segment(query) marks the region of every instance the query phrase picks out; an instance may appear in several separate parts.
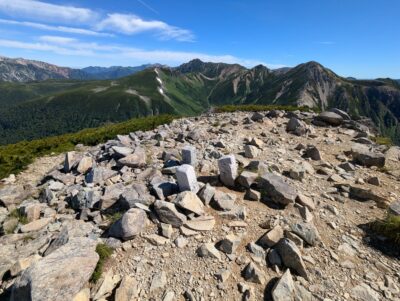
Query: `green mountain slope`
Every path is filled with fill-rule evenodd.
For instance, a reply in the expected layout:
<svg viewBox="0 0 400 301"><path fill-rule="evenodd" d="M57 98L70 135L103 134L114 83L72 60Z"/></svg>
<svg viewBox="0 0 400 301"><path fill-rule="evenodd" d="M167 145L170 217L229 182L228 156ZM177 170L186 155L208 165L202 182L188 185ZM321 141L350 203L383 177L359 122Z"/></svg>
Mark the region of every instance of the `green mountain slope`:
<svg viewBox="0 0 400 301"><path fill-rule="evenodd" d="M94 127L104 124L126 120L130 118L168 113L172 114L191 115L199 114L212 106L231 104L267 104L301 106L306 106L323 110L332 107L336 107L346 110L356 118L360 116L369 116L385 135L390 135L396 142L400 143L399 121L400 117L400 86L398 82L388 79L368 80L358 80L340 77L332 71L315 62L310 62L294 67L274 71L260 65L250 69L237 65L210 63L205 63L199 60L194 60L175 68L151 68L117 80L70 82L63 81L32 83L16 86L10 85L3 89L11 96L0 96L0 102L4 104L0 110L0 144L16 142L23 139L32 139L75 131L88 127Z"/></svg>

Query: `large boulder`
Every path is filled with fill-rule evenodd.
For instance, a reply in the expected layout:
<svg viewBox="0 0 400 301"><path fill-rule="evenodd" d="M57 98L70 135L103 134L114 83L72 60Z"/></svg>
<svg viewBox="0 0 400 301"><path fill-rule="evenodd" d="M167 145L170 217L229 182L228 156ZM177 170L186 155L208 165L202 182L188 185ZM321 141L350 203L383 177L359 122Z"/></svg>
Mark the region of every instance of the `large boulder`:
<svg viewBox="0 0 400 301"><path fill-rule="evenodd" d="M380 167L384 167L385 165L385 157L383 153L370 151L369 148L364 145L359 144L355 144L352 148L351 151L353 159L357 164L368 167L375 166Z"/></svg>
<svg viewBox="0 0 400 301"><path fill-rule="evenodd" d="M21 277L17 279L12 288L11 301L29 300L56 301L72 300L85 286L90 278L94 270L99 259L99 255L95 252L96 246L96 241L88 238L71 238L69 242L32 265L22 273Z"/></svg>
<svg viewBox="0 0 400 301"><path fill-rule="evenodd" d="M220 179L223 184L229 187L231 187L235 186L235 180L238 174L238 168L235 156L233 155L227 155L225 156L224 156L218 160L218 166L220 175Z"/></svg>
<svg viewBox="0 0 400 301"><path fill-rule="evenodd" d="M285 182L281 177L276 175L272 173L266 173L260 177L259 184L261 190L266 197L275 202L283 205L287 205L291 203L294 203L296 198L297 194L296 190L290 185Z"/></svg>
<svg viewBox="0 0 400 301"><path fill-rule="evenodd" d="M199 192L199 187L196 176L195 171L192 165L185 164L180 166L179 166L176 171L176 176L178 184L180 191L191 191L195 193Z"/></svg>
<svg viewBox="0 0 400 301"><path fill-rule="evenodd" d="M334 112L325 111L325 112L320 113L319 115L315 117L315 120L318 124L318 121L328 124L328 125L337 126L341 125L343 122L343 117L338 114Z"/></svg>
<svg viewBox="0 0 400 301"><path fill-rule="evenodd" d="M298 273L298 274L308 280L308 276L305 264L304 263L300 251L294 242L286 238L282 238L276 246L276 248L282 260L283 264L287 267L292 269Z"/></svg>
<svg viewBox="0 0 400 301"><path fill-rule="evenodd" d="M147 217L145 211L137 208L132 208L127 211L123 216L112 225L109 230L109 236L117 238L120 238L124 240L128 240L133 238L142 232L146 225Z"/></svg>

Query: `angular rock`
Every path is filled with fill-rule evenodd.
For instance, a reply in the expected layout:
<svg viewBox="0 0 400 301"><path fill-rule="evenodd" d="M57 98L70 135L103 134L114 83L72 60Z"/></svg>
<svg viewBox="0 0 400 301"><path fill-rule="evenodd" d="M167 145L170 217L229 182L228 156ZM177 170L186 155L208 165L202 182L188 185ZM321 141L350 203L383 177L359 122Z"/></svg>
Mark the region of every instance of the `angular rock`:
<svg viewBox="0 0 400 301"><path fill-rule="evenodd" d="M160 234L165 237L167 238L171 238L173 233L173 229L171 225L170 224L160 223Z"/></svg>
<svg viewBox="0 0 400 301"><path fill-rule="evenodd" d="M294 134L298 136L302 136L306 134L307 132L307 126L301 121L297 118L295 117L291 117L286 127L286 131Z"/></svg>
<svg viewBox="0 0 400 301"><path fill-rule="evenodd" d="M186 164L196 167L197 163L197 158L196 149L194 146L186 145L188 146L184 146L182 150L182 164Z"/></svg>
<svg viewBox="0 0 400 301"><path fill-rule="evenodd" d="M185 164L186 165L179 166L176 171L176 176L180 192L181 191L190 191L196 193L199 191L199 186L193 166Z"/></svg>
<svg viewBox="0 0 400 301"><path fill-rule="evenodd" d="M136 300L139 296L139 289L137 281L132 277L128 275L125 275L122 279L122 280L119 286L116 290L115 295L115 301L127 301Z"/></svg>
<svg viewBox="0 0 400 301"><path fill-rule="evenodd" d="M158 289L160 289L164 288L167 283L167 275L163 270L155 275L154 276L152 280L150 288L150 292L152 292Z"/></svg>
<svg viewBox="0 0 400 301"><path fill-rule="evenodd" d="M66 244L69 240L69 236L68 229L67 227L63 227L58 235L52 240L50 244L46 250L43 255L46 256L47 256L62 246Z"/></svg>
<svg viewBox="0 0 400 301"><path fill-rule="evenodd" d="M237 179L238 184L239 184L245 188L250 188L253 183L255 183L256 180L258 176L258 174L253 172L248 171L244 170Z"/></svg>
<svg viewBox="0 0 400 301"><path fill-rule="evenodd" d="M146 164L146 154L145 149L144 149L140 147L136 147L133 153L126 156L118 160L119 164L133 168L144 167Z"/></svg>
<svg viewBox="0 0 400 301"><path fill-rule="evenodd" d="M354 287L351 291L351 296L357 301L377 301L381 300L380 295L376 292L368 285L364 283L362 283L359 285Z"/></svg>
<svg viewBox="0 0 400 301"><path fill-rule="evenodd" d="M296 223L291 225L291 230L300 237L311 246L315 246L318 241L319 241L319 235L317 230L313 224L309 223Z"/></svg>
<svg viewBox="0 0 400 301"><path fill-rule="evenodd" d="M261 197L261 193L257 191L252 189L248 189L245 194L244 197L246 200L255 201L260 201Z"/></svg>
<svg viewBox="0 0 400 301"><path fill-rule="evenodd" d="M287 269L286 271L275 285L273 289L272 290L272 295L273 301L288 301L295 300L295 285L292 278L290 271L290 269Z"/></svg>
<svg viewBox="0 0 400 301"><path fill-rule="evenodd" d="M174 204L165 201L157 200L154 205L154 208L160 220L161 221L165 223L170 224L174 227L178 228L183 225L186 221L187 220L185 215L177 211L177 210Z"/></svg>
<svg viewBox="0 0 400 301"><path fill-rule="evenodd" d="M13 277L15 277L34 263L41 259L41 256L40 256L36 254L29 257L17 260L14 264L10 269L10 275Z"/></svg>
<svg viewBox="0 0 400 301"><path fill-rule="evenodd" d="M204 213L204 205L194 192L188 191L184 191L177 196L174 202L178 207L198 215L203 215Z"/></svg>
<svg viewBox="0 0 400 301"><path fill-rule="evenodd" d="M283 264L287 267L292 269L297 272L297 274L308 280L308 274L299 249L292 241L286 238L282 238L276 246L276 250L277 250L282 260Z"/></svg>
<svg viewBox="0 0 400 301"><path fill-rule="evenodd" d="M256 146L250 145L245 145L244 150L246 159L247 158L255 158L259 155L260 151Z"/></svg>
<svg viewBox="0 0 400 301"><path fill-rule="evenodd" d="M213 243L203 243L197 250L197 254L199 257L203 257L214 258L220 260L221 260L221 256L220 252L216 249Z"/></svg>
<svg viewBox="0 0 400 301"><path fill-rule="evenodd" d="M265 116L262 114L258 112L256 112L249 118L253 121L258 122L262 122Z"/></svg>
<svg viewBox="0 0 400 301"><path fill-rule="evenodd" d="M242 273L245 280L251 282L261 284L265 284L266 280L265 274L253 263L251 261L245 268Z"/></svg>
<svg viewBox="0 0 400 301"><path fill-rule="evenodd" d="M27 224L21 226L20 231L23 233L38 231L47 226L53 219L54 218L41 218L43 219L36 220Z"/></svg>
<svg viewBox="0 0 400 301"><path fill-rule="evenodd" d="M200 198L204 203L207 207L209 205L211 201L214 196L216 189L208 183L199 191L198 195Z"/></svg>
<svg viewBox="0 0 400 301"><path fill-rule="evenodd" d="M306 207L311 211L315 210L315 204L313 200L313 199L310 198L300 193L299 193L296 198L296 202Z"/></svg>
<svg viewBox="0 0 400 301"><path fill-rule="evenodd" d="M133 149L129 148L130 147L113 146L112 149L117 157L118 158L125 157L133 153Z"/></svg>
<svg viewBox="0 0 400 301"><path fill-rule="evenodd" d="M114 275L110 269L109 271L105 272L92 290L92 299L97 301L98 300L103 300L110 296L112 293L117 284L120 280L120 276L118 275Z"/></svg>
<svg viewBox="0 0 400 301"><path fill-rule="evenodd" d="M144 210L133 208L127 211L123 216L110 227L109 232L109 236L117 238L120 238L124 240L128 240L133 238L144 230L147 220L147 216Z"/></svg>
<svg viewBox="0 0 400 301"><path fill-rule="evenodd" d="M383 167L385 166L385 158L384 154L377 152L373 152L371 151L366 147L362 145L354 145L351 150L352 156L354 161L359 164L363 166L370 167L372 166Z"/></svg>
<svg viewBox="0 0 400 301"><path fill-rule="evenodd" d="M313 146L308 146L305 151L304 153L304 157L307 158L311 158L313 160L318 161L322 160L322 157L320 152L317 147Z"/></svg>
<svg viewBox="0 0 400 301"><path fill-rule="evenodd" d="M296 190L291 186L285 182L282 178L272 173L264 173L260 178L259 187L266 197L275 202L283 205L287 205L291 203L294 203L296 198L297 194Z"/></svg>
<svg viewBox="0 0 400 301"><path fill-rule="evenodd" d="M160 236L156 234L152 234L150 235L145 235L144 238L149 241L152 245L157 246L165 245L166 244L170 242L170 240L162 236Z"/></svg>
<svg viewBox="0 0 400 301"><path fill-rule="evenodd" d="M57 301L72 300L75 295L79 293L89 280L96 266L99 256L95 251L96 245L96 241L86 238L73 238L68 243L37 262L24 271L21 276L13 285L11 296L11 301L30 300Z"/></svg>
<svg viewBox="0 0 400 301"><path fill-rule="evenodd" d="M65 155L64 165L63 169L65 173L70 172L73 166L74 162L74 157L75 153L73 152L67 152Z"/></svg>
<svg viewBox="0 0 400 301"><path fill-rule="evenodd" d="M226 155L219 159L218 162L219 174L221 182L225 185L229 187L234 187L235 185L235 180L237 176L238 170L238 168L236 160L234 155Z"/></svg>
<svg viewBox="0 0 400 301"><path fill-rule="evenodd" d="M217 244L217 248L221 251L227 254L234 254L236 250L240 244L241 240L241 238L235 235L231 234L229 234Z"/></svg>
<svg viewBox="0 0 400 301"><path fill-rule="evenodd" d="M77 170L80 174L86 174L89 169L91 169L94 163L92 158L88 156L84 156L80 161L78 165Z"/></svg>
<svg viewBox="0 0 400 301"><path fill-rule="evenodd" d="M222 191L218 190L216 190L214 196L213 204L215 204L217 208L221 210L226 211L232 210L235 206L236 195L231 193L226 193Z"/></svg>
<svg viewBox="0 0 400 301"><path fill-rule="evenodd" d="M393 201L390 205L388 210L390 214L394 215L395 216L400 216L400 200L394 202Z"/></svg>
<svg viewBox="0 0 400 301"><path fill-rule="evenodd" d="M270 248L274 246L283 238L284 234L283 230L281 226L278 225L263 235L257 242L257 244L265 248Z"/></svg>

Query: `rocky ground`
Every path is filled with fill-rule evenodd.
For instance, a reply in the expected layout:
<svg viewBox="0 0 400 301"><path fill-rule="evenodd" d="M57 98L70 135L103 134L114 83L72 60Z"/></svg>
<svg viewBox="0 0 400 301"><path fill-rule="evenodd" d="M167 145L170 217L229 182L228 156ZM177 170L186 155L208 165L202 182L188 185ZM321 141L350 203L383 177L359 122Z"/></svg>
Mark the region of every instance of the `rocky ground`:
<svg viewBox="0 0 400 301"><path fill-rule="evenodd" d="M19 175L4 179L0 187L0 219L2 234L0 238L0 300L7 300L236 300L333 300L400 300L400 251L383 237L377 236L367 228L369 223L385 216L388 206L393 214L399 214L400 176L400 148L379 146L369 140L369 129L360 123L353 121L342 111L334 110L320 114L276 111L256 113L211 114L189 119L180 119L151 131L132 133L92 148L81 147L65 155L41 158ZM100 243L113 247L114 253L105 263L101 277L96 283L90 280L99 259L96 248Z"/></svg>

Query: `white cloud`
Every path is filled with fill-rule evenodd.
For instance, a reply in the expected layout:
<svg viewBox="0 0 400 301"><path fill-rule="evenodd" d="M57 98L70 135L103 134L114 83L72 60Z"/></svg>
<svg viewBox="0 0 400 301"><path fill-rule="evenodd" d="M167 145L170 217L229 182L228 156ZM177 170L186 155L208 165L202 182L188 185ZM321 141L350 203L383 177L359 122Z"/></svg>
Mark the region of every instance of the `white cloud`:
<svg viewBox="0 0 400 301"><path fill-rule="evenodd" d="M230 55L214 55L198 52L194 52L159 50L147 50L138 48L115 45L101 45L97 43L92 43L82 42L76 39L56 36L43 36L38 38L40 42L32 43L9 40L0 40L0 47L16 48L20 49L41 51L46 52L52 52L58 54L83 57L98 58L102 59L97 61L105 66L115 64L115 61L122 62L126 62L125 64L157 63L167 64L174 66L188 61L192 59L197 58L209 62L220 62L243 65L247 67L252 67L259 64L265 65L271 68L275 68L284 67L284 65L275 65L267 64L261 61L245 59Z"/></svg>
<svg viewBox="0 0 400 301"><path fill-rule="evenodd" d="M99 30L114 31L130 35L148 31L152 31L156 33L160 38L165 40L174 39L180 41L193 41L194 37L193 33L189 30L180 28L178 27L172 26L164 22L155 20L151 21L146 21L135 15L131 14L125 14L111 13L113 14L108 14L107 18L100 22L96 27Z"/></svg>
<svg viewBox="0 0 400 301"><path fill-rule="evenodd" d="M31 19L36 19L61 22L75 22L84 23L95 19L98 15L93 11L86 8L81 8L70 6L59 5L33 0L0 0L0 11L5 13L14 17L16 16L25 17Z"/></svg>
<svg viewBox="0 0 400 301"><path fill-rule="evenodd" d="M112 34L99 32L91 30L80 28L71 27L59 26L55 26L38 23L25 21L17 21L4 19L0 19L0 24L23 26L38 29L59 32L76 34L92 36L115 36Z"/></svg>

